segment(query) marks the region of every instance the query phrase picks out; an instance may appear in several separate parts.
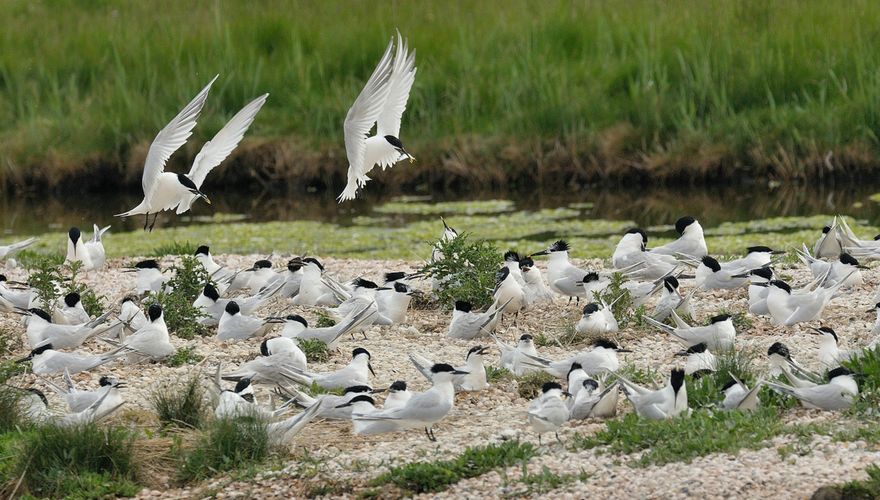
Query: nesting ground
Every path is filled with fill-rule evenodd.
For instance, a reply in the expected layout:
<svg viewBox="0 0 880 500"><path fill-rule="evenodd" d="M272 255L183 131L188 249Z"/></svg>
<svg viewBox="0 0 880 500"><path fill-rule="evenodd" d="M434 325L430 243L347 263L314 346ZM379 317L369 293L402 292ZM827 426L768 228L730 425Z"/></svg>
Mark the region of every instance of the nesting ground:
<svg viewBox="0 0 880 500"><path fill-rule="evenodd" d="M553 495L576 498L596 495L601 498L648 497L678 498L691 497L808 497L821 485L865 478L865 468L880 459L876 445L863 441L838 442L822 435L809 440L781 434L756 449L698 457L689 464L675 463L637 468L632 462L639 455L614 455L600 448L577 450L572 445L575 434L590 435L605 427L605 421L590 420L570 423L559 432L564 444L547 439L527 466L528 473L555 473L567 478L550 491L536 490L520 480L525 468L517 466L461 481L434 496L456 498ZM393 467L414 461L429 462L453 458L469 447L517 439L537 444L537 437L526 424L527 400L517 396L517 380L507 377L484 392L457 394L454 410L435 429L437 443L428 441L421 429L364 438L352 435L350 423L314 421L295 441L289 453L245 481L239 476L222 476L185 489L173 488L170 476L152 477L140 497L184 498L209 496L281 498L300 497L321 491L334 496L357 496L368 488L369 481ZM425 390L429 385L408 361L407 352L417 352L433 360L462 365L467 349L477 343L493 345L491 338L468 342L446 338L450 310L411 310L404 325L370 328L367 339L345 340L327 363L309 364L312 371L335 369L348 362L352 347L368 348L376 374L373 387L384 387L398 379L408 380L412 389ZM123 392L127 404L114 420L155 429L147 398L158 384L181 379L194 370L202 370L206 381L219 362L230 369L258 355L260 339L227 344L208 337L189 341L173 338L176 347L192 347L206 359L196 366L169 367L162 363L130 366L117 363L74 377L81 386L96 387L99 376L111 373L128 383ZM864 312L874 304L877 271L866 271L866 283L834 301L824 314L824 324L833 325L841 339L841 348L867 345L874 317ZM776 340L788 344L799 361L818 370L816 336L807 335L805 325L788 328L772 327L766 318L755 318L750 329L738 332L737 347L755 352L758 369L766 369L766 348ZM682 347L660 331L640 328L621 331L615 339L633 353L621 355L621 363L662 374L683 360L672 355ZM498 333L509 342L526 332L554 337L578 320L580 309L559 297L554 302L522 313L514 327L507 318ZM387 270L414 270L419 264L405 261L345 260L325 259L326 272L341 279L362 276L378 279ZM114 260L108 270L87 274L83 280L114 305L135 287L134 275L116 270L132 261ZM695 309L700 322L722 309L737 313L747 310L746 290L739 290L696 294ZM826 422L844 418L835 414L796 407L785 411L784 422ZM297 312L314 322L316 311L289 305L289 301L277 300L261 311L262 315ZM555 344L538 348L539 353L553 359L587 346L583 343L564 347ZM245 268L262 256L218 256L217 261L232 268ZM796 284L810 280L807 271L800 268L782 271ZM18 318L5 317L1 326L23 332ZM23 269L6 269L10 280L27 276ZM92 340L82 348L97 352L106 347ZM576 262L583 267L603 267L601 260ZM498 351L487 354L487 364L499 365ZM16 384L43 384L29 374ZM257 398L267 403L269 389L261 386ZM633 411L622 397L618 413ZM61 400L52 396L51 407L61 410ZM396 495L401 491L378 489L379 494ZM277 265L287 261L286 256L272 256ZM169 265L175 257L165 257L162 264Z"/></svg>

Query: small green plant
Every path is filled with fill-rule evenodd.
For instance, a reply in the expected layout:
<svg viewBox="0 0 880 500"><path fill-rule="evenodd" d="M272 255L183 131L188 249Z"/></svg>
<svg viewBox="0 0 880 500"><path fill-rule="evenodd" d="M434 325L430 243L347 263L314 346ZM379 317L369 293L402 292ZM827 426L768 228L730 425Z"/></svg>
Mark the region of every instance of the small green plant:
<svg viewBox="0 0 880 500"><path fill-rule="evenodd" d="M513 374L508 370L506 368L498 367L491 365L487 365L485 366L487 377L487 381L490 383L495 383L513 378Z"/></svg>
<svg viewBox="0 0 880 500"><path fill-rule="evenodd" d="M854 500L874 500L880 497L880 467L872 464L867 467L866 471L868 478L864 480L856 480L845 483L841 485L827 486L822 488L816 493L823 492L822 496L813 495L813 498L828 498Z"/></svg>
<svg viewBox="0 0 880 500"><path fill-rule="evenodd" d="M609 284L604 290L593 292L594 299L597 303L610 305L612 312L620 327L625 327L634 319L633 302L630 291L622 286L627 281L622 273L615 272L611 275Z"/></svg>
<svg viewBox="0 0 880 500"><path fill-rule="evenodd" d="M0 329L0 356L4 357L8 357L22 345L22 336L18 333L13 331L9 331L5 329Z"/></svg>
<svg viewBox="0 0 880 500"><path fill-rule="evenodd" d="M84 308L90 316L100 316L103 312L102 296L97 295L93 290L79 280L79 273L82 267L82 262L74 262L60 265L54 257L41 254L34 254L28 261L30 273L27 281L36 291L38 300L41 308L47 311L51 311L58 299L69 293L74 292L79 294ZM63 286L61 291L55 286L59 284Z"/></svg>
<svg viewBox="0 0 880 500"><path fill-rule="evenodd" d="M194 255L198 247L198 245L189 241L185 241L181 242L177 241L173 241L168 243L162 244L154 248L151 255L155 257L174 256L190 256Z"/></svg>
<svg viewBox="0 0 880 500"><path fill-rule="evenodd" d="M750 330L753 328L754 324L752 317L748 314L744 312L733 312L723 307L722 309L718 310L715 315L721 315L725 314L731 316L733 324L737 332L741 334ZM708 318L706 324L710 324Z"/></svg>
<svg viewBox="0 0 880 500"><path fill-rule="evenodd" d="M65 266L69 271L69 278L65 293L66 294L73 292L79 294L83 307L90 316L94 317L102 315L104 310L102 300L106 297L97 295L97 293L86 285L78 280L79 274L82 267L82 262L72 262Z"/></svg>
<svg viewBox="0 0 880 500"><path fill-rule="evenodd" d="M325 311L320 309L316 311L317 318L315 326L318 328L331 327L336 325L336 321Z"/></svg>
<svg viewBox="0 0 880 500"><path fill-rule="evenodd" d="M661 378L658 372L651 368L644 368L633 363L627 363L618 370L618 373L632 382L640 385L651 386L657 382Z"/></svg>
<svg viewBox="0 0 880 500"><path fill-rule="evenodd" d="M743 448L752 449L762 447L765 441L781 433L783 425L775 408L762 407L752 412L695 410L690 416L658 421L641 418L634 413L629 413L622 419L608 421L605 429L594 435L585 437L578 435L573 439L575 449L605 447L609 453L626 455L643 451L639 458L633 460L629 465L641 467L676 462L688 462L694 458L712 453L733 453Z"/></svg>
<svg viewBox="0 0 880 500"><path fill-rule="evenodd" d="M183 482L203 479L225 471L252 466L262 462L267 458L270 452L269 438L265 423L258 417L239 416L235 418L214 420L208 427L194 448L183 459L179 472L179 477Z"/></svg>
<svg viewBox="0 0 880 500"><path fill-rule="evenodd" d="M537 450L530 444L517 441L510 441L497 445L493 444L485 446L469 448L453 460L432 462L416 462L397 467L371 481L370 486L379 486L387 484L393 484L409 493L414 494L442 491L451 485L465 479L480 476L492 470L508 467L526 462L537 454Z"/></svg>
<svg viewBox="0 0 880 500"><path fill-rule="evenodd" d="M0 361L0 384L6 383L10 379L16 376L29 372L31 367L30 361L20 363L13 359L9 359L4 361Z"/></svg>
<svg viewBox="0 0 880 500"><path fill-rule="evenodd" d="M471 240L470 234L462 233L458 237L433 244L445 257L426 264L419 272L436 280L438 286L434 293L442 307L451 308L456 300L469 301L475 309L485 307L493 303L493 291L495 283L495 274L503 262L502 255L494 244L484 240Z"/></svg>
<svg viewBox="0 0 880 500"><path fill-rule="evenodd" d="M729 350L715 353L716 359L716 371L702 375L697 378L690 377L686 379L688 400L690 408L697 408L716 405L724 398L721 389L731 378L731 373L751 388L756 381L755 372L753 366L753 357L749 352L742 350Z"/></svg>
<svg viewBox="0 0 880 500"><path fill-rule="evenodd" d="M517 389L519 396L525 399L532 399L541 394L541 389L544 383L554 381L555 377L543 371L534 371L516 377L518 384Z"/></svg>
<svg viewBox="0 0 880 500"><path fill-rule="evenodd" d="M192 305L195 300L201 293L205 285L209 280L209 276L197 259L191 255L182 256L179 264L172 266L175 275L167 282L167 286L157 293L151 293L146 303L157 302L162 306L164 319L170 331L179 337L185 339L192 339L198 336L205 336L211 333L210 329L198 322L205 316L202 311Z"/></svg>
<svg viewBox="0 0 880 500"><path fill-rule="evenodd" d="M47 425L22 434L16 468L17 477L21 477L24 490L34 496L58 498L72 496L80 498L93 498L113 496L131 496L141 489L136 483L136 469L133 456L133 445L135 437L129 430L118 427L100 427L94 424L69 427Z"/></svg>
<svg viewBox="0 0 880 500"><path fill-rule="evenodd" d="M39 252L29 249L24 249L15 255L15 258L22 267L29 270L33 270L39 267L48 266L60 267L64 263L65 257L63 254L46 253Z"/></svg>
<svg viewBox="0 0 880 500"><path fill-rule="evenodd" d="M308 362L314 363L327 362L330 358L330 352L326 344L322 341L318 339L298 339L298 345L306 356Z"/></svg>
<svg viewBox="0 0 880 500"><path fill-rule="evenodd" d="M151 395L150 402L163 425L191 428L200 428L204 425L208 413L204 391L200 381L199 372L182 381L167 382L158 386Z"/></svg>
<svg viewBox="0 0 880 500"><path fill-rule="evenodd" d="M197 353L195 347L180 347L175 353L164 361L168 366L173 367L195 364L203 360L204 356Z"/></svg>
<svg viewBox="0 0 880 500"><path fill-rule="evenodd" d="M0 387L0 434L15 430L25 424L20 404L20 400L23 394L19 389L13 388L5 385Z"/></svg>
<svg viewBox="0 0 880 500"><path fill-rule="evenodd" d="M844 367L858 374L859 396L849 411L854 414L864 416L880 416L880 346L873 349L862 351L859 356L842 363Z"/></svg>
<svg viewBox="0 0 880 500"><path fill-rule="evenodd" d="M527 494L543 494L559 488L565 485L578 480L585 481L590 476L582 470L579 474L559 474L552 471L546 466L542 467L541 472L537 473L530 473L526 464L523 464L520 482L527 486Z"/></svg>

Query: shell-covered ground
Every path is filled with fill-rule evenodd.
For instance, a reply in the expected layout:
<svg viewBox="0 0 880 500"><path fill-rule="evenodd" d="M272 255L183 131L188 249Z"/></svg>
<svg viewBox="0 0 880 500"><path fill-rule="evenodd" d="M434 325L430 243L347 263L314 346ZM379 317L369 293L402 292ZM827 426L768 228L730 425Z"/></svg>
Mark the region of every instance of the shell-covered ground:
<svg viewBox="0 0 880 500"><path fill-rule="evenodd" d="M483 392L457 394L453 411L435 427L436 442L429 441L420 429L368 437L354 436L347 422L313 421L291 446L254 475L226 474L186 488L175 487L169 474L155 473L139 496L171 498L205 497L286 498L323 494L331 496L400 495L406 491L370 486L370 481L392 468L411 462L430 462L453 459L470 447L518 440L535 444L537 453L526 466L517 465L460 481L431 496L459 497L546 496L617 498L809 497L819 486L866 478L865 468L880 459L877 446L869 440L840 441L827 436L808 437L780 434L751 449L700 456L691 461L642 466L633 462L643 453L615 454L604 448L578 449L575 436L590 436L607 425L599 420L571 422L560 429L561 444L547 434L541 444L525 419L529 401L519 396L516 378L506 376ZM416 352L436 361L463 364L467 350L477 343L495 346L490 338L468 341L449 339L445 335L451 312L447 310L410 310L405 324L368 329L367 338L345 339L328 362L309 364L312 371L332 370L346 364L354 347L368 348L376 374L373 387L386 387L395 380L407 380L414 391L430 386L408 361L407 353ZM79 386L95 388L101 375L112 374L126 382L123 394L127 403L113 420L156 428L148 398L158 384L182 379L200 369L206 380L219 362L230 369L258 355L260 339L231 343L205 337L192 340L172 339L176 347L191 347L205 359L198 364L173 367L160 363L129 366L117 362L74 377ZM864 312L874 304L874 290L880 280L876 270L868 270L865 284L834 300L825 312L823 324L834 326L844 348L867 345L875 315ZM797 360L818 371L817 337L808 334L807 325L784 328L771 326L767 318L752 318L751 324L738 331L737 348L754 353L757 370L766 369L766 348L777 340L787 343ZM621 354L621 364L661 375L684 360L673 355L682 347L660 331L641 327L623 329L614 339L633 353ZM553 302L524 311L515 322L506 318L497 334L509 342L526 333L555 338L577 321L581 308L558 296ZM364 276L378 281L385 271L417 269L419 263L394 260L344 260L321 257L329 274L341 279ZM113 259L106 270L85 274L84 281L113 305L134 289L135 275L119 271L133 259ZM747 310L746 289L695 294L696 320L702 321L720 311L741 312ZM830 424L854 417L795 407L784 411L784 422ZM277 299L258 313L262 315L297 312L313 322L317 311L290 305L288 300ZM552 341L537 348L541 355L556 359L587 346L586 342L563 346ZM221 255L215 259L232 268L245 268L266 255ZM795 284L809 281L809 273L801 267L782 271ZM23 331L19 318L11 315L0 319L5 330ZM17 385L45 385L30 374L15 379ZM20 268L6 268L9 279L24 279L27 272ZM106 349L105 345L93 339L82 348L96 353ZM499 352L495 349L486 356L486 364L499 365ZM601 268L602 260L576 261L584 268ZM51 407L61 412L62 401L49 390ZM621 416L633 411L623 397L618 405ZM258 387L257 397L268 403L269 387ZM288 257L279 255L271 257L279 267ZM160 262L170 265L176 257L163 257ZM534 480L538 475L555 479L545 482ZM416 282L416 286L427 290L429 284ZM27 354L23 346L16 355Z"/></svg>

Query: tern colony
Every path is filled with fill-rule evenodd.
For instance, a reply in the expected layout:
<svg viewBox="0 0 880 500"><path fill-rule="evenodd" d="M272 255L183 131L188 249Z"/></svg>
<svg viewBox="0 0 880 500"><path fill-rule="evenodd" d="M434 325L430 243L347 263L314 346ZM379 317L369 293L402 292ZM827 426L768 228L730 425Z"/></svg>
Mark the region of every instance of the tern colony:
<svg viewBox="0 0 880 500"><path fill-rule="evenodd" d="M713 313L708 325L693 326L685 318L694 318L693 295L716 289L741 290L748 296L749 312L781 328L820 321L826 305L862 281L860 260L880 258L880 242L858 239L843 218L835 218L812 247L796 251L815 279L793 288L773 272L774 250L764 246L749 247L744 258L723 262L710 256L699 221L684 216L675 223L678 239L648 250L646 233L638 228L625 232L610 258L615 269L629 280L624 284L637 305L652 306L647 322L684 348L685 366L673 369L665 385L658 388L640 386L619 373L618 353L627 352L610 338L620 328L609 304L595 298L611 284L611 274L576 267L569 258L570 247L563 239L527 256L508 251L497 274L493 303L482 312L463 300L455 302L448 328L448 337L468 341L491 337L500 352L501 366L516 375L542 370L560 380L545 384L540 395L524 409L527 421L538 434L556 431L569 420L615 416L621 392L642 418L661 419L688 415L687 377L717 369L716 354L736 347L736 331L730 315ZM381 390L372 386L371 352L355 345L349 363L336 371L322 372L311 370L298 342L317 339L333 350L371 328L405 322L410 302L424 276L394 270L375 281L360 276L348 281L336 281L316 257L295 257L279 272L265 259L246 269L230 269L216 262L205 245L194 254L211 278L193 304L205 315L198 321L215 330L217 342L260 340L252 360L224 371L218 364L214 383L217 418L262 415L273 442L286 443L314 418L350 420L354 434L367 436L420 428L434 441L433 425L445 418L453 407L457 391L479 392L489 387L483 357L490 349L478 344L467 350L461 363L429 359L410 352L409 360L432 386L424 392L412 391L402 379ZM140 305L141 298L167 288L168 278L156 260L143 260L128 270L137 274L135 289L120 301L120 310L91 319L75 292L52 304L40 304L34 288L0 278L0 310L23 316L33 373L65 398L67 411L51 412L43 390L30 386L22 400L31 419L65 425L100 420L124 404L119 380L104 376L97 390L78 390L70 375L100 368L109 363L149 363L163 360L175 352L160 304ZM344 119L345 147L349 166L346 186L338 201L352 200L377 164L385 169L404 159L415 160L399 140L401 120L415 76L415 54L398 32ZM156 136L145 159L142 203L119 216L144 215L144 229L152 230L161 211L186 212L198 198L210 202L201 188L209 172L225 160L237 146L267 100L267 93L248 103L200 150L187 174L164 172L166 162L190 137L216 76ZM800 400L804 406L834 411L850 406L859 391L853 374L839 364L860 352L839 350L837 334L828 326L813 328L822 338L820 359L828 379L795 362L788 347L778 342L767 348L772 369L752 387L733 377L718 396L719 407L746 412L759 406L758 390L764 385ZM530 334L507 340L497 330L506 315L515 318L555 300L586 301L575 331L597 338L589 348L555 360L540 355ZM67 262L79 262L86 272L106 266L102 236L108 229L95 226L89 242L76 227L67 234ZM315 327L302 315L260 316L270 300L324 310L338 321L331 327ZM262 406L255 398L254 386L268 385L287 402L278 409ZM7 257L32 243L33 239L0 248L0 258ZM107 347L98 355L78 349L86 342ZM458 237L458 232L443 221L443 242ZM338 393L311 397L306 389L315 386ZM429 259L454 258L436 248ZM547 257L546 274L535 263L541 257ZM694 283L686 294L682 282ZM287 417L296 406L305 410ZM880 319L873 333L880 334Z"/></svg>
<svg viewBox="0 0 880 500"><path fill-rule="evenodd" d="M770 370L750 387L733 375L717 396L717 408L745 412L760 406L759 391L763 386L798 399L804 407L834 411L848 408L858 395L856 375L840 365L863 351L841 351L834 329L818 324L828 303L862 282L862 266L857 259L880 259L880 242L858 239L843 218L836 218L813 246L796 251L814 279L794 288L774 274L773 265L778 252L764 246L749 247L745 257L724 262L709 256L700 222L691 217L681 217L675 225L679 238L669 244L648 250L646 232L636 228L624 233L612 254L613 271L627 276L623 285L637 306L650 306L645 321L682 348L683 365L672 369L666 383L658 388L641 386L620 373L619 353L629 352L612 340L619 327L610 304L593 300L611 284L610 272L578 268L569 257L570 246L563 239L525 257L509 250L496 275L493 303L483 312L457 300L449 317L447 337L471 341L490 337L500 353L500 365L515 375L543 371L559 380L544 384L540 395L524 409L525 419L538 434L556 431L568 421L616 416L621 393L641 418L660 419L688 416L687 380L718 369L717 355L735 350L737 333L730 315L705 311L711 318L706 325L690 325L682 316L694 316L693 295L717 289L740 289L752 314L782 329L803 322L820 338L819 365L812 370L795 361L788 346L778 342L767 347ZM468 349L460 362L429 359L413 352L401 353L431 385L425 392L412 391L404 379L383 388L373 387L372 354L355 340L384 326L405 323L411 298L438 285L417 272L388 271L376 282L362 276L346 281L337 281L316 257L294 257L279 271L266 259L246 269L230 269L215 261L208 246L199 246L194 256L211 277L194 304L204 315L199 321L214 330L217 342L255 342L254 359L224 370L218 363L213 381L216 419L261 415L273 442L286 443L314 418L350 421L355 435L374 435L420 428L434 441L434 426L453 410L456 392L480 392L490 387L483 358L491 349L479 344ZM141 298L167 288L168 278L155 260L144 260L125 270L137 274L133 290L121 299L118 311L91 318L76 293L70 293L45 309L30 286L0 278L0 310L23 316L32 370L49 390L57 391L67 403L67 411L52 413L42 388L25 387L25 413L34 420L67 425L103 419L125 403L120 380L104 375L97 390L79 390L70 375L115 363L133 364L159 362L175 353L160 304L140 305ZM595 339L588 348L553 360L539 354L531 334L504 340L500 325L556 301L578 302L586 301L574 330ZM88 263L87 270L104 268L103 230L95 225L93 237L86 242L77 227L68 232L66 261ZM343 342L352 342L350 362L337 370L312 370L299 343L305 339L319 340L338 353ZM260 315L272 300L331 315L337 322L333 326L315 327L303 315ZM278 408L261 404L255 397L256 386L264 386L286 402ZM443 220L442 242L458 237L458 233ZM30 243L25 241L1 249L8 257ZM86 342L107 346L96 353L79 349ZM315 397L308 394L313 386L336 392ZM429 259L449 259L437 245ZM872 333L880 340L880 312ZM535 263L546 256L546 273ZM681 283L693 283L686 294Z"/></svg>

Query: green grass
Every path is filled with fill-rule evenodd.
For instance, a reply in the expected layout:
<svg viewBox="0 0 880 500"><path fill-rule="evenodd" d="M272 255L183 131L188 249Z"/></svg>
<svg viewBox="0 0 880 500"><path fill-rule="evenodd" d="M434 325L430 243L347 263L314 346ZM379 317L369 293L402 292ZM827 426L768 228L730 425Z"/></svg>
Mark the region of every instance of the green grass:
<svg viewBox="0 0 880 500"><path fill-rule="evenodd" d="M308 362L314 363L327 362L330 358L330 352L326 344L322 341L318 339L298 339L297 344L306 356Z"/></svg>
<svg viewBox="0 0 880 500"><path fill-rule="evenodd" d="M239 417L234 419L221 419L213 421L205 431L196 445L183 459L179 471L179 479L186 482L207 478L222 472L237 469L244 469L258 465L268 457L270 452L269 439L264 422L259 418Z"/></svg>
<svg viewBox="0 0 880 500"><path fill-rule="evenodd" d="M775 408L760 408L753 412L712 412L705 410L696 410L688 417L657 421L642 419L633 413L629 413L621 419L607 421L606 428L591 436L575 436L574 448L591 448L600 447L612 454L630 454L643 451L640 457L631 460L630 465L640 467L677 462L689 462L695 458L713 453L734 453L741 449L754 449L763 446L766 440L780 433L783 426Z"/></svg>
<svg viewBox="0 0 880 500"><path fill-rule="evenodd" d="M751 388L757 379L753 365L753 356L748 352L741 350L737 351L726 351L716 352L717 369L712 373L704 375L696 379L690 377L686 379L688 403L691 408L698 408L719 405L723 398L722 388L731 378L730 373L734 374L739 379Z"/></svg>
<svg viewBox="0 0 880 500"><path fill-rule="evenodd" d="M544 383L557 380L554 376L542 371L534 371L516 377L518 395L522 398L529 400L533 399L541 394L541 390Z"/></svg>
<svg viewBox="0 0 880 500"><path fill-rule="evenodd" d="M849 412L859 415L876 417L880 416L880 370L880 347L872 350L864 351L862 355L855 359L843 363L842 365L861 376L857 379L859 386L859 395Z"/></svg>
<svg viewBox="0 0 880 500"><path fill-rule="evenodd" d="M198 371L184 380L172 382L166 382L155 389L150 396L150 403L163 425L190 428L201 428L205 424L209 412L199 374Z"/></svg>
<svg viewBox="0 0 880 500"><path fill-rule="evenodd" d="M155 247L150 255L156 257L162 257L170 255L175 256L190 256L194 255L198 247L198 245L189 241L173 241L156 247Z"/></svg>
<svg viewBox="0 0 880 500"><path fill-rule="evenodd" d="M582 470L579 474L563 474L555 473L544 465L539 473L530 473L525 463L522 467L522 475L519 481L528 488L524 494L543 494L559 488L565 485L578 480L585 481L589 479L589 475Z"/></svg>
<svg viewBox="0 0 880 500"><path fill-rule="evenodd" d="M492 365L486 364L485 368L487 376L487 382L491 384L497 383L503 380L507 380L513 378L513 374L508 370L502 367L497 367Z"/></svg>
<svg viewBox="0 0 880 500"><path fill-rule="evenodd" d="M68 170L106 164L123 165L125 178L137 185L144 145L215 73L221 73L186 153L189 158L248 100L265 91L272 95L248 135L253 138L322 145L341 152L341 122L397 26L418 50L419 71L404 120L405 139L416 154L434 143L440 159L453 147L467 158L481 158L471 150L520 154L534 168L530 145L560 139L580 156L608 169L626 169L634 159L647 173L672 176L695 171L707 176L740 175L736 166L747 165L751 176L773 175L790 177L826 169L822 158L831 149L835 168L872 163L878 152L880 85L880 49L873 39L880 20L880 5L871 1L741 2L711 1L549 2L538 8L525 0L498 4L476 1L399 3L388 9L341 1L317 2L269 0L258 3L193 3L82 2L17 2L6 7L0 46L0 111L6 118L0 131L0 149L8 182L44 164L47 182L60 182ZM174 157L171 168L180 170L188 160Z"/></svg>
<svg viewBox="0 0 880 500"><path fill-rule="evenodd" d="M209 282L210 277L195 257L190 254L181 257L180 263L171 266L174 275L168 280L167 285L170 291L164 289L150 295L145 303L157 302L162 306L164 319L170 331L180 338L187 339L193 339L196 335L204 336L212 334L211 330L197 321L205 316L202 311L192 305L196 298L201 294L205 284Z"/></svg>
<svg viewBox="0 0 880 500"><path fill-rule="evenodd" d="M874 500L880 497L880 467L872 464L867 467L866 471L868 475L868 479L850 481L841 485L825 487L821 489L826 495L813 498L825 498L829 499L836 498L851 500Z"/></svg>
<svg viewBox="0 0 880 500"><path fill-rule="evenodd" d="M129 430L115 427L100 427L94 424L65 428L48 425L22 434L18 440L19 452L17 456L15 471L16 477L23 477L22 490L39 497L53 497L90 498L124 496L132 496L141 489L136 482L135 462L133 456L134 435Z"/></svg>
<svg viewBox="0 0 880 500"><path fill-rule="evenodd" d="M177 349L175 354L166 359L165 362L168 366L173 367L195 364L203 360L205 356L196 353L195 347L182 347Z"/></svg>
<svg viewBox="0 0 880 500"><path fill-rule="evenodd" d="M21 397L24 393L18 389L5 386L0 386L0 434L12 431L20 427L26 427L26 422L20 404Z"/></svg>
<svg viewBox="0 0 880 500"><path fill-rule="evenodd" d="M393 468L387 473L375 478L369 485L376 486L392 484L410 494L416 494L441 491L464 479L480 476L494 469L499 469L526 462L538 453L531 444L509 441L498 445L492 444L485 446L468 448L460 455L451 460L431 462L416 462Z"/></svg>

